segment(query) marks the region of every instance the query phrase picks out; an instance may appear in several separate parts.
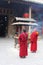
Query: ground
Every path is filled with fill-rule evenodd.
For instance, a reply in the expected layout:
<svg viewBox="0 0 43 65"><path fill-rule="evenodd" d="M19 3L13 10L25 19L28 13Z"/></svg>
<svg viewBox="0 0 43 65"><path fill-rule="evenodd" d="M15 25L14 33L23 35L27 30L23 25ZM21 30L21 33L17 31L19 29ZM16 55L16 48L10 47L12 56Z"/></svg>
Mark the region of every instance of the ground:
<svg viewBox="0 0 43 65"><path fill-rule="evenodd" d="M38 41L38 48L36 53L32 53L30 52L30 48L28 48L28 55L25 59L21 59L19 56L19 49L18 48L14 48L14 39L12 38L0 38L0 65L43 65L43 39L39 40Z"/></svg>

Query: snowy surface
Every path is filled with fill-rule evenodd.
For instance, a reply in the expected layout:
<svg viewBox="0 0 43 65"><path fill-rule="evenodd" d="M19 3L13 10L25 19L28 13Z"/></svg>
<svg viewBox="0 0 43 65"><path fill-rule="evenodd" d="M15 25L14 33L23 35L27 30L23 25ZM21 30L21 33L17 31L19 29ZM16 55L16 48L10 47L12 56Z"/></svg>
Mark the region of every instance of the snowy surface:
<svg viewBox="0 0 43 65"><path fill-rule="evenodd" d="M29 2L30 1L31 2L43 4L43 0L22 0L24 1L28 1Z"/></svg>
<svg viewBox="0 0 43 65"><path fill-rule="evenodd" d="M14 39L4 38L0 38L0 65L43 65L43 39L38 41L38 49L36 53L31 53L29 48L28 50L28 56L24 59L25 58L21 59L19 56L19 49L18 48L14 48Z"/></svg>

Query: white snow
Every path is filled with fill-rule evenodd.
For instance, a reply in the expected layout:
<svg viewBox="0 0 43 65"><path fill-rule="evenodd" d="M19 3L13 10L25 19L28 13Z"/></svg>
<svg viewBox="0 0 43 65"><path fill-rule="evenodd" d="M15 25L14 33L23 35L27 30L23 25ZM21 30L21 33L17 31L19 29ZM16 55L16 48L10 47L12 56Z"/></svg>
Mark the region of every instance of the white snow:
<svg viewBox="0 0 43 65"><path fill-rule="evenodd" d="M43 4L43 0L22 0L25 1L29 2L30 1L31 2Z"/></svg>
<svg viewBox="0 0 43 65"><path fill-rule="evenodd" d="M21 59L19 56L19 49L18 48L14 48L14 39L9 38L11 39L7 38L0 38L0 65L43 65L43 39L38 41L38 49L36 53L31 53L29 48L28 50L28 56L25 58Z"/></svg>

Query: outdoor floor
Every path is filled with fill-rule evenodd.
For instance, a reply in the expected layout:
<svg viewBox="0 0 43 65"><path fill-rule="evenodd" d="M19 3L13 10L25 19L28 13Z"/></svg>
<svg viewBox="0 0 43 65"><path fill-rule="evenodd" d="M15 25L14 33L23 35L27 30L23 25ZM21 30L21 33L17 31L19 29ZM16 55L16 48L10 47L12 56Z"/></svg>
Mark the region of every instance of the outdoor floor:
<svg viewBox="0 0 43 65"><path fill-rule="evenodd" d="M19 48L14 48L14 39L12 38L0 38L0 65L43 65L43 39L39 40L38 43L38 48L36 53L31 53L30 50L30 46L28 49L28 56L26 58L22 58L22 60L19 56Z"/></svg>

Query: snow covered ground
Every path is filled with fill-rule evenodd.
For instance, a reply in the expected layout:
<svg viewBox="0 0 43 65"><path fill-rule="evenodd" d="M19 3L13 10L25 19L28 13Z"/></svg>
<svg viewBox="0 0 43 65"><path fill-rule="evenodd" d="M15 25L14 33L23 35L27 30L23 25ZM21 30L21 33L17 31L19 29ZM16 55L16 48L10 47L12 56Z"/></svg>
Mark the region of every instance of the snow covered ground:
<svg viewBox="0 0 43 65"><path fill-rule="evenodd" d="M9 38L11 39L7 38L0 38L0 65L43 65L43 39L39 40L38 43L38 51L35 53L31 53L29 49L28 50L28 56L24 59L25 58L21 59L19 56L19 49L18 48L14 48L14 39Z"/></svg>

